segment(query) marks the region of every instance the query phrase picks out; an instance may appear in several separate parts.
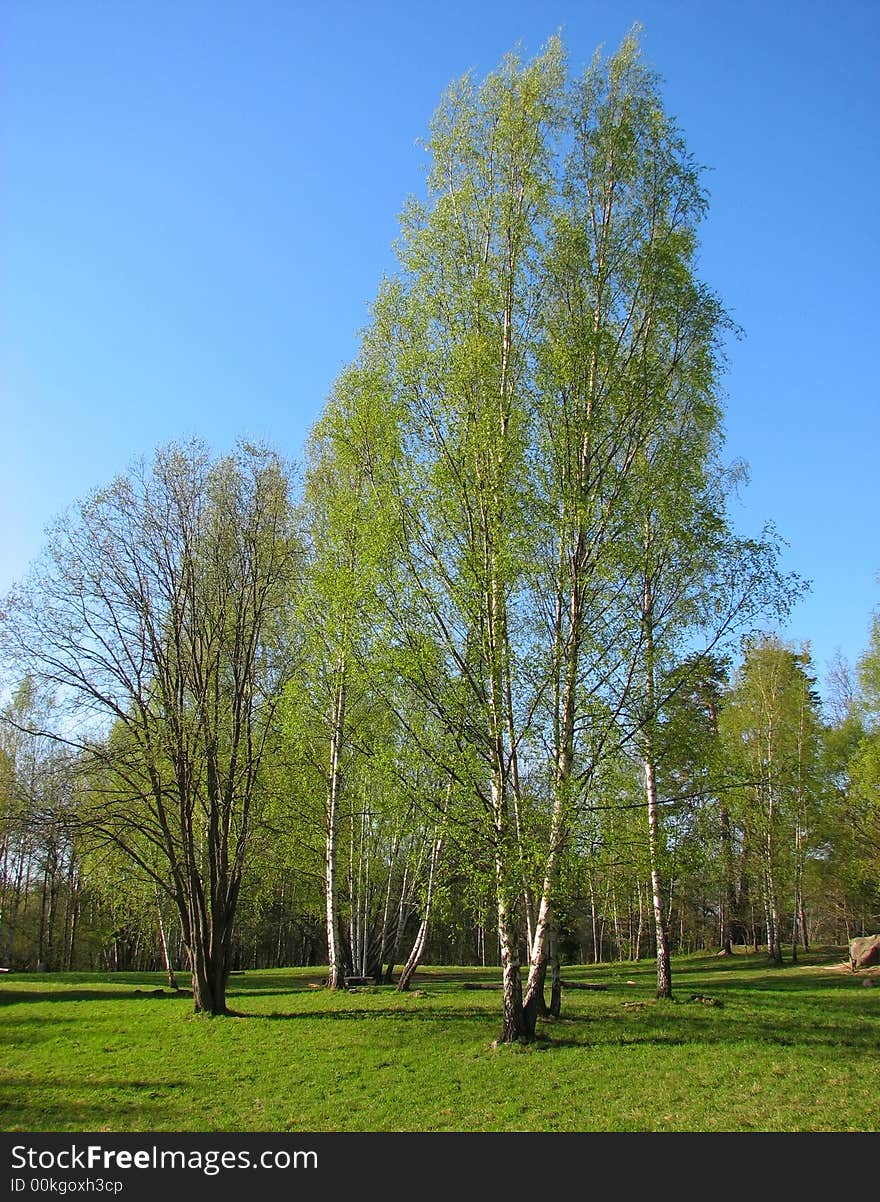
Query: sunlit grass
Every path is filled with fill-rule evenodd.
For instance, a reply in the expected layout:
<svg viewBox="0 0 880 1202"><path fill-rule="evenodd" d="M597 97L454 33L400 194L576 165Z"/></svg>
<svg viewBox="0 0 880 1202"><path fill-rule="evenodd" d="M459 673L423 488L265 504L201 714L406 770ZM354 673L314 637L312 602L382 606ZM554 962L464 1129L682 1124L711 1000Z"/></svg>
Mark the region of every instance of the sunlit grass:
<svg viewBox="0 0 880 1202"><path fill-rule="evenodd" d="M500 991L465 989L465 983L497 979L491 969L425 969L411 994L399 995L390 986L339 994L312 987L321 980L320 969L252 971L233 978L228 1002L242 1017L211 1019L192 1015L191 999L164 991L160 974L11 975L0 983L0 1128L12 1130L343 1131L471 1130L476 1131L880 1131L876 1062L880 1025L880 987L863 987L870 974L845 971L842 949L833 949L794 966L771 970L762 956L688 957L674 962L674 1003L655 1002L653 963L565 968L563 978L607 984L605 992L566 990L562 1019L540 1023L541 1040L529 1047L493 1048L499 1027Z"/></svg>

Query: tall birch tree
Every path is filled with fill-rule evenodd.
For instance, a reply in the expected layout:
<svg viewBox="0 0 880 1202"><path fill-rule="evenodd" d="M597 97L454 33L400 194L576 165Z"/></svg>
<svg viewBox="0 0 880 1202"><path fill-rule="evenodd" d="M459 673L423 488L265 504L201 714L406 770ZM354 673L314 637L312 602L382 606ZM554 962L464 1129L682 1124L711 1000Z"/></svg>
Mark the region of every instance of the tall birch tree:
<svg viewBox="0 0 880 1202"><path fill-rule="evenodd" d="M527 511L533 398L530 374L540 297L540 252L553 186L553 145L564 73L561 47L555 39L533 63L524 65L512 56L479 87L467 77L449 89L434 119L428 146L431 157L427 203L408 205L400 248L402 275L383 295L379 312L401 413L408 472L400 487L410 585L447 667L469 693L465 739L483 767L474 787L491 853L504 986L501 1043L529 1036L522 1007L520 912L523 885L518 838L520 797L517 766L528 702L523 709L517 629L530 539ZM459 715L444 708L437 714L455 740L461 726Z"/></svg>
<svg viewBox="0 0 880 1202"><path fill-rule="evenodd" d="M657 78L641 62L637 37L633 33L607 62L598 57L568 96L572 143L553 220L547 268L541 353L541 461L547 510L548 571L544 591L553 685L551 750L554 782L553 809L538 918L532 946L527 1001L539 1003L556 875L574 803L582 797L602 755L613 754L619 741L619 718L633 685L633 650L644 640L644 629L634 633L619 611L619 593L629 571L624 550L645 535L644 519L631 502L644 486L644 465L660 445L670 461L679 395L688 381L690 399L715 415L713 363L725 319L721 306L697 278L694 261L697 228L706 207L698 175L675 124L664 114ZM677 473L685 504L693 479ZM581 714L591 714L588 730Z"/></svg>

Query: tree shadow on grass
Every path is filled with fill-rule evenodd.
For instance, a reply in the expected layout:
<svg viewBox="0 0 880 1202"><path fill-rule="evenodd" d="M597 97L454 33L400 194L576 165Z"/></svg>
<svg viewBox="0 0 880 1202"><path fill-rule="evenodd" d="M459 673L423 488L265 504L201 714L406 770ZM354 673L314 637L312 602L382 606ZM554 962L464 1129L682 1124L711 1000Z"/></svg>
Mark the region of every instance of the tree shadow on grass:
<svg viewBox="0 0 880 1202"><path fill-rule="evenodd" d="M469 1028L478 1027L485 1033L487 1046L491 1044L501 1021L501 1015L494 1015L484 1010L407 1011L392 1009L351 1009L338 1011L328 1010L305 1012L273 1012L262 1014L236 1014L238 1018L253 1020L283 1021L308 1019L359 1022L374 1020L399 1020L405 1023L443 1023L450 1027L459 1024L465 1025ZM562 1034L559 1028L554 1026L553 1030L540 1029L534 1042L524 1045L508 1045L514 1050L539 1052L565 1048L586 1047L589 1042L585 1039L571 1038ZM565 1024L580 1025L585 1020L567 1019ZM471 1038L473 1033L470 1029L466 1038Z"/></svg>
<svg viewBox="0 0 880 1202"><path fill-rule="evenodd" d="M85 1087L99 1089L149 1089L162 1091L189 1088L193 1082L185 1080L162 1080L97 1078L87 1081L77 1077L69 1078L54 1078L44 1081L36 1081L31 1077L1 1077L0 1082L0 1090L21 1089L27 1090L64 1088L81 1089Z"/></svg>
<svg viewBox="0 0 880 1202"><path fill-rule="evenodd" d="M274 994L313 992L324 987L327 977L326 973L300 977L295 975L281 976L274 974L263 979L256 974L239 985L239 979L231 975L228 986L228 992L237 996L263 996Z"/></svg>
<svg viewBox="0 0 880 1202"><path fill-rule="evenodd" d="M41 1082L28 1078L7 1078L0 1083L0 1129L7 1131L86 1131L159 1130L161 1125L174 1128L179 1124L179 1109L170 1105L161 1097L149 1096L147 1091L163 1093L187 1087L188 1083L182 1082L103 1079L88 1083L80 1079L58 1078ZM87 1103L73 1096L56 1097L58 1091L69 1091L73 1094L81 1094L86 1087L95 1097ZM140 1091L134 1098L103 1096L104 1091ZM135 1110L136 1123L129 1128L121 1120ZM40 1097L45 1092L52 1096Z"/></svg>
<svg viewBox="0 0 880 1202"><path fill-rule="evenodd" d="M782 1017L747 1015L724 1009L707 1014L689 1006L658 1007L651 1005L642 1010L625 1014L607 1014L604 1021L598 1020L598 1041L605 1043L677 1044L710 1045L721 1048L746 1044L779 1047L830 1049L838 1053L870 1053L876 1051L879 1015L857 1015L840 998L822 999L821 1020L812 1012ZM620 1023L626 1023L627 1035L617 1034L616 1029Z"/></svg>
<svg viewBox="0 0 880 1202"><path fill-rule="evenodd" d="M457 1021L480 1022L492 1021L492 1016L482 1009L431 1010L427 1009L413 1010L378 1007L374 1009L366 1008L332 1009L257 1013L238 1013L236 1017L252 1020L287 1021L292 1020L325 1020L342 1021L397 1020L405 1022L443 1022L451 1024Z"/></svg>
<svg viewBox="0 0 880 1202"><path fill-rule="evenodd" d="M266 989L258 989L248 990L230 989L227 995L230 1000L234 1000L251 997L256 998L283 997L295 995L310 994L318 992L318 988L307 987L289 987Z"/></svg>
<svg viewBox="0 0 880 1202"><path fill-rule="evenodd" d="M746 980L708 981L704 976L701 981L714 991L739 991L746 994L769 992L776 992L788 994L849 991L855 988L864 988L864 980L872 979L854 974L828 975L821 978L793 973L790 968L768 969Z"/></svg>
<svg viewBox="0 0 880 1202"><path fill-rule="evenodd" d="M812 1009L803 1015L777 1016L744 1015L723 1007L706 1014L699 1006L680 1003L671 1006L647 1003L642 1010L627 1012L605 1008L593 1014L564 1015L557 1022L566 1024L562 1029L553 1022L539 1022L538 1034L550 1047L633 1046L714 1046L720 1049L750 1043L758 1046L827 1049L860 1055L876 1051L880 1013L854 1014L850 1003L838 994L820 1000L821 1020ZM490 1032L501 1017L479 1007L398 1009L380 1005L373 1008L355 1006L348 1008L241 1014L242 1019L276 1022L307 1021L347 1023L388 1022L479 1026Z"/></svg>
<svg viewBox="0 0 880 1202"><path fill-rule="evenodd" d="M43 990L16 990L0 991L0 1006L11 1005L18 1003L49 1002L111 1001L128 1000L138 1001L153 1000L175 1000L192 998L192 991L183 989L176 991L157 989L66 989L57 987Z"/></svg>

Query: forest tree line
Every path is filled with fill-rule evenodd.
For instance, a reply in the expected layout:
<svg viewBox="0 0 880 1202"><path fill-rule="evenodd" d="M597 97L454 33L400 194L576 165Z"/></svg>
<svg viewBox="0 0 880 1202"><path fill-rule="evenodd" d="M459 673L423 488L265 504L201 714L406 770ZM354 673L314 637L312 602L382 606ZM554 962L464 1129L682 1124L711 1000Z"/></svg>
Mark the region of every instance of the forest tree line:
<svg viewBox="0 0 880 1202"><path fill-rule="evenodd" d="M777 965L815 940L837 942L878 924L880 626L855 672L838 662L822 708L809 652L774 636L804 586L780 569L780 543L771 526L746 538L735 531L729 508L746 472L723 461L723 351L734 325L697 270L698 232L708 204L697 169L632 36L572 79L558 38L530 63L511 56L480 84L468 76L448 89L430 127L425 195L403 211L396 275L382 282L356 361L339 377L297 467L273 449L244 442L220 458L196 441L164 447L56 520L42 558L2 604L2 639L8 687L0 756L0 960L9 968L158 968L191 974L196 1009L224 1013L229 972L246 967L315 963L334 989L356 977L407 984L424 961L499 965L503 982L502 1041L533 1038L537 1016L559 1008L560 963L655 957L658 997L671 997L673 952L761 945Z"/></svg>

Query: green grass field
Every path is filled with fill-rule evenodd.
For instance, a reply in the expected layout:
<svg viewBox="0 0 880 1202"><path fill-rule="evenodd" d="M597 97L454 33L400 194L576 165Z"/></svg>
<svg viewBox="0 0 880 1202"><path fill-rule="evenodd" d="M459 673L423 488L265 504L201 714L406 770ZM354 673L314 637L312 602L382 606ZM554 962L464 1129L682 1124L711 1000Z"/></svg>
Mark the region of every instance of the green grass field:
<svg viewBox="0 0 880 1202"><path fill-rule="evenodd" d="M11 974L0 982L0 1129L11 1131L879 1131L880 976L877 969L850 974L841 948L813 952L798 965L772 970L762 955L688 957L674 961L675 1002L655 1002L653 962L565 968L562 979L605 983L607 991L565 990L561 1019L540 1023L541 1040L530 1047L493 1048L499 1025L500 991L465 987L498 979L497 970L426 968L408 996L385 987L336 994L313 986L322 979L317 969L256 971L233 976L229 1003L241 1016L213 1019L193 1015L190 998L163 991L160 974Z"/></svg>

